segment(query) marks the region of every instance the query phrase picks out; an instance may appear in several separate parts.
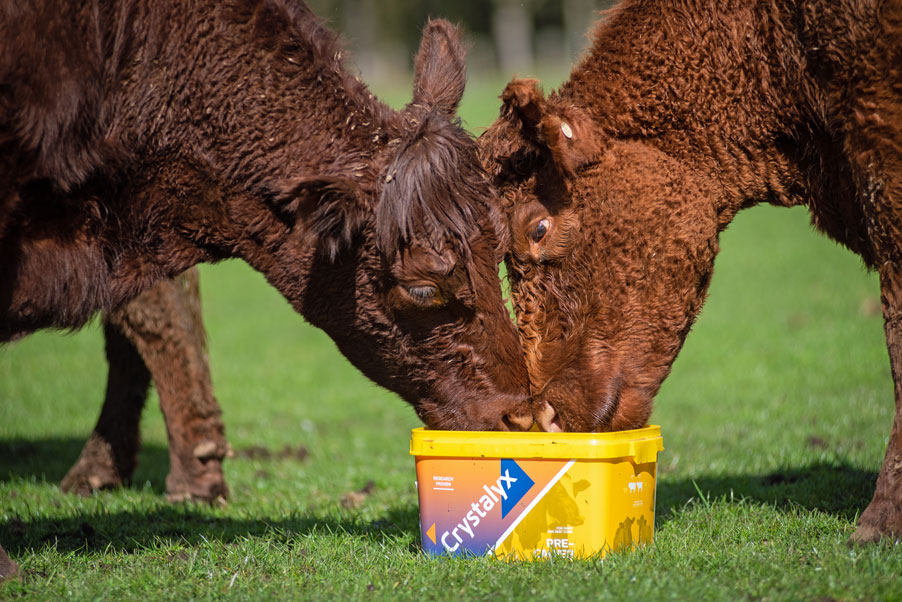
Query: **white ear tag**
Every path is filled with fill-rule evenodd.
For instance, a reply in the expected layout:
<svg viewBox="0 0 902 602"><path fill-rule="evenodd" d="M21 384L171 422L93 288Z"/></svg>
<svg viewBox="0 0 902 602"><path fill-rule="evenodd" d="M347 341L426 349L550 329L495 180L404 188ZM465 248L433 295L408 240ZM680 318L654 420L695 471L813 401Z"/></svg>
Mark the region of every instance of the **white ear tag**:
<svg viewBox="0 0 902 602"><path fill-rule="evenodd" d="M562 121L561 126L561 130L564 136L568 139L572 139L573 133L571 128L568 123Z"/></svg>

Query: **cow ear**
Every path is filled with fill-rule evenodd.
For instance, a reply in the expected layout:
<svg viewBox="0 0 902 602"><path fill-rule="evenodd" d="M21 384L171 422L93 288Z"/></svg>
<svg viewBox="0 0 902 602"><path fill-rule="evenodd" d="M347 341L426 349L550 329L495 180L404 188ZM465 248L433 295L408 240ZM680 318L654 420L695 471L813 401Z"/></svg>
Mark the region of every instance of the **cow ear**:
<svg viewBox="0 0 902 602"><path fill-rule="evenodd" d="M501 98L503 105L502 110L503 114L511 115L520 121L528 138L535 138L536 129L545 114L545 98L536 79L523 79L515 78L509 82L502 93Z"/></svg>
<svg viewBox="0 0 902 602"><path fill-rule="evenodd" d="M278 212L284 216L291 215L294 221L303 223L318 249L328 259L333 262L342 251L350 246L354 238L362 229L372 212L365 202L365 198L356 184L349 179L336 176L318 176L318 177L294 179L285 189L278 204Z"/></svg>
<svg viewBox="0 0 902 602"><path fill-rule="evenodd" d="M539 138L549 150L554 163L562 174L568 177L574 177L579 167L590 162L596 151L596 138L593 131L591 120L573 108L563 113L548 112L539 123Z"/></svg>
<svg viewBox="0 0 902 602"><path fill-rule="evenodd" d="M441 110L450 116L456 112L464 92L466 77L465 49L461 41L461 31L446 20L429 20L423 32L419 49L415 61L413 104Z"/></svg>
<svg viewBox="0 0 902 602"><path fill-rule="evenodd" d="M547 149L557 169L566 177L573 177L578 167L590 161L596 150L595 146L597 140L591 119L576 107L559 107L546 100L535 79L514 79L507 86L502 94L502 114L513 118L517 121L524 137L539 146Z"/></svg>

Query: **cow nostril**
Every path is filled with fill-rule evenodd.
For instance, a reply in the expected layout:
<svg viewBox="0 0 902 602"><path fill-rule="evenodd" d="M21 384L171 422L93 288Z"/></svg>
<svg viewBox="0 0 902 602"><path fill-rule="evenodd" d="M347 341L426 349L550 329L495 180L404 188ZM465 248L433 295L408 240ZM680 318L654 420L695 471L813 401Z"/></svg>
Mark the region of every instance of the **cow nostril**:
<svg viewBox="0 0 902 602"><path fill-rule="evenodd" d="M499 430L514 431L527 431L533 426L534 420L531 412L519 414L515 412L511 412L502 417Z"/></svg>
<svg viewBox="0 0 902 602"><path fill-rule="evenodd" d="M547 402L543 402L542 407L535 412L535 419L541 429L547 432L563 432L563 426L560 417L554 408Z"/></svg>

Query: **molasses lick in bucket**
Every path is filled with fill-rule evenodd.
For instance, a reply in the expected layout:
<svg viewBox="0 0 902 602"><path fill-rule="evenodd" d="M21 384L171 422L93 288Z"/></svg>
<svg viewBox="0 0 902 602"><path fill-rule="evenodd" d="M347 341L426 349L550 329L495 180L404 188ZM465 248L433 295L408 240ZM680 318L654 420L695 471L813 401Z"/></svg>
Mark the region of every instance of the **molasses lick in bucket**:
<svg viewBox="0 0 902 602"><path fill-rule="evenodd" d="M553 556L584 557L618 550L653 541L657 452L664 450L659 426L650 426L640 429L608 433L581 433L436 431L419 428L412 431L410 452L416 459L422 548L431 555L493 555L509 559L533 559Z"/></svg>

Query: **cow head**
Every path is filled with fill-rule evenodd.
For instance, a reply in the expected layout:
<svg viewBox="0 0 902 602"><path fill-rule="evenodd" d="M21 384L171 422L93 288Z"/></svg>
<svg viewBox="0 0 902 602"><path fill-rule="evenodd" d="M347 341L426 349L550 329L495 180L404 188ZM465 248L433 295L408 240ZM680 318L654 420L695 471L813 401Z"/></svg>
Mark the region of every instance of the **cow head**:
<svg viewBox="0 0 902 602"><path fill-rule="evenodd" d="M390 139L372 167L376 179L318 178L293 182L279 207L304 222L304 231L317 248L300 310L309 320L329 333L346 357L374 381L396 392L412 404L420 418L431 428L481 430L525 430L533 424L525 365L513 323L503 302L498 271L509 238L500 202L479 162L475 140L462 128L455 113L465 87L464 55L457 30L443 21L427 25L416 62L413 102L396 116Z"/></svg>
<svg viewBox="0 0 902 602"><path fill-rule="evenodd" d="M598 431L636 428L645 424L651 412L651 402L671 366L704 299L717 247L717 217L712 203L695 176L678 161L647 143L617 140L599 127L595 117L561 97L545 98L533 80L514 80L504 89L501 116L479 140L482 161L502 193L511 231L509 271L521 342L525 351L536 420L546 430Z"/></svg>

